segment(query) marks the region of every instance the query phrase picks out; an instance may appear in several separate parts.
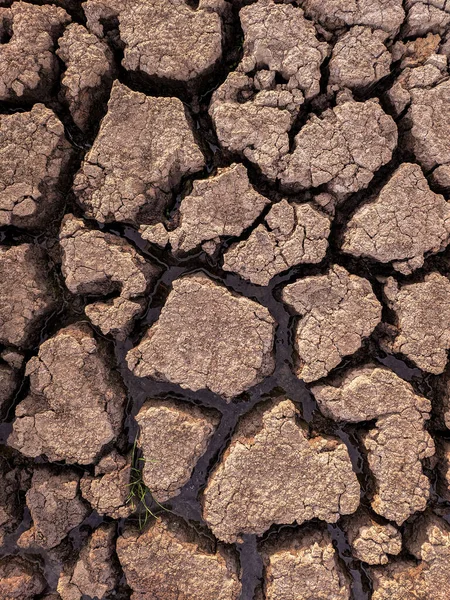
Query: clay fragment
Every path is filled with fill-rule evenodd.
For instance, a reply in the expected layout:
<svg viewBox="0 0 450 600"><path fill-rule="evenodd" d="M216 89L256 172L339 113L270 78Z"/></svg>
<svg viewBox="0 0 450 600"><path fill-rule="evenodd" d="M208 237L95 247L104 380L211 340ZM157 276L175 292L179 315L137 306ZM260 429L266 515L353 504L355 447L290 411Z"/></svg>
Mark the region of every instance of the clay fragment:
<svg viewBox="0 0 450 600"><path fill-rule="evenodd" d="M4 600L33 600L39 594L44 591L46 584L45 580L35 562L26 559L19 556L5 557L0 560L0 597Z"/></svg>
<svg viewBox="0 0 450 600"><path fill-rule="evenodd" d="M342 267L334 264L326 274L306 277L286 286L282 293L282 298L296 316L300 316L295 329L295 349L297 360L296 375L309 383L327 375L329 371L338 365L344 357L352 354L359 349L364 339L370 335L381 319L381 306L373 292L369 281L349 273Z"/></svg>
<svg viewBox="0 0 450 600"><path fill-rule="evenodd" d="M205 388L228 399L245 391L273 372L274 364L272 353L274 334L274 321L268 310L252 300L234 294L204 275L194 274L175 280L158 320L149 329L140 344L127 353L128 367L139 377L151 377L160 381L169 381L187 389L195 391Z"/></svg>
<svg viewBox="0 0 450 600"><path fill-rule="evenodd" d="M242 419L221 461L211 475L203 495L203 516L216 537L228 543L236 542L244 534L262 534L273 524L302 523L315 517L328 522L336 522L341 515L353 513L358 507L360 492L358 481L352 469L347 447L335 438L318 436L310 438L305 424L299 421L299 413L291 400L279 399L263 406L259 405Z"/></svg>
<svg viewBox="0 0 450 600"><path fill-rule="evenodd" d="M355 558L371 565L382 564L387 564L391 555L398 555L402 549L402 539L400 531L391 524L382 524L375 521L367 511L360 508L356 514L344 519L344 528L347 534L348 541L352 548L352 553Z"/></svg>

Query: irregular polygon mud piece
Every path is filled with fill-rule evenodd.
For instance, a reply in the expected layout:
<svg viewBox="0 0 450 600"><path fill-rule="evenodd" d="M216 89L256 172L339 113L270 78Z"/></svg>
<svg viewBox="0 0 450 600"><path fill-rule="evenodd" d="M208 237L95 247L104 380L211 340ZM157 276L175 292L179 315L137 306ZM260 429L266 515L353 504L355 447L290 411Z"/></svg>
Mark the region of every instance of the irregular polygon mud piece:
<svg viewBox="0 0 450 600"><path fill-rule="evenodd" d="M375 487L372 503L373 510L384 517L401 525L408 517L416 512L425 510L430 493L430 480L423 474L421 460L434 454L435 450L433 440L425 429L425 420L429 418L431 407L429 400L415 394L410 384L400 378L388 369L368 366L353 369L330 385L312 385L312 391L324 415L337 420L356 423L376 419L375 427L361 434L362 443L366 449L369 467L375 480Z"/></svg>
<svg viewBox="0 0 450 600"><path fill-rule="evenodd" d="M149 97L133 91L116 81L112 88L107 114L102 120L99 133L91 149L86 156L81 169L75 178L74 189L79 201L86 211L87 216L95 218L98 222L122 221L136 223L152 223L160 220L171 194L171 189L178 184L183 176L201 170L206 162L196 142L182 102L176 98L160 97Z"/></svg>
<svg viewBox="0 0 450 600"><path fill-rule="evenodd" d="M140 532L128 530L117 541L117 552L128 583L133 591L132 600L179 600L183 598L197 598L203 600L237 600L240 596L241 586L239 580L237 560L230 550L226 549L219 544L215 550L210 539L201 536L183 522L173 519L169 521L166 517L162 517L151 524L146 530Z"/></svg>
<svg viewBox="0 0 450 600"><path fill-rule="evenodd" d="M431 513L427 513L415 521L409 534L406 538L406 546L410 554L416 557L419 562L408 560L393 561L384 567L375 567L370 570L373 581L373 591L372 600L431 600L447 600L450 587L450 530L447 522Z"/></svg>
<svg viewBox="0 0 450 600"><path fill-rule="evenodd" d="M222 237L227 236L238 236L252 224L269 201L252 187L248 179L246 168L239 164L235 164L230 167L218 170L216 175L207 179L194 181L192 192L182 200L179 212L180 224L175 230L167 234L173 251L178 252L188 252L205 243L211 243L215 246L219 244ZM145 226L141 229L145 231Z"/></svg>
<svg viewBox="0 0 450 600"><path fill-rule="evenodd" d="M318 263L324 258L328 245L328 237L330 230L330 218L319 211L310 204L294 204L283 200L273 206L262 224L252 231L248 239L232 245L224 254L224 270L234 272L258 285L267 285L273 276L295 265L303 263Z"/></svg>
<svg viewBox="0 0 450 600"><path fill-rule="evenodd" d="M396 325L397 335L391 345L392 351L405 355L421 369L434 374L439 374L443 372L447 363L447 352L450 347L450 305L449 301L450 285L449 279L433 271L424 277L422 282L407 284L400 287L393 278L389 278L385 286L385 294L389 304L396 315Z"/></svg>
<svg viewBox="0 0 450 600"><path fill-rule="evenodd" d="M18 541L18 546L27 547L38 545L46 549L56 548L71 530L80 524L89 512L87 506L81 501L79 493L79 485L80 477L75 471L68 469L60 474L56 474L46 467L38 467L33 474L31 487L26 494L26 502L33 520L33 525L31 529L24 532Z"/></svg>
<svg viewBox="0 0 450 600"><path fill-rule="evenodd" d="M319 186L325 184L328 191L343 197L366 187L372 179L376 171L390 160L397 141L397 129L394 121L389 115L385 114L376 100L371 99L365 102L346 101L332 109L326 111L319 117L313 114L296 136L292 154L288 154L283 161L283 167L279 173L280 182L285 187L296 190Z"/></svg>
<svg viewBox="0 0 450 600"><path fill-rule="evenodd" d="M384 263L393 261L393 267L405 274L423 265L425 254L442 251L450 242L450 206L443 197L431 191L420 167L416 164L404 163L395 172L376 197L371 201L358 208L346 227L342 250L354 256L369 257Z"/></svg>
<svg viewBox="0 0 450 600"><path fill-rule="evenodd" d="M99 514L111 517L115 519L128 517L133 508L128 502L130 487L130 482L131 466L125 457L120 456L116 451L113 451L101 459L95 469L95 477L85 473L80 482L81 494Z"/></svg>
<svg viewBox="0 0 450 600"><path fill-rule="evenodd" d="M301 0L300 4L308 17L315 19L330 29L339 29L347 25L364 25L376 29L381 29L387 32L392 36L396 34L402 23L404 18L404 11L402 7L402 0Z"/></svg>
<svg viewBox="0 0 450 600"><path fill-rule="evenodd" d="M44 578L37 567L36 561L28 561L23 558L18 556L6 557L0 560L0 597L4 600L32 600L45 589L46 583Z"/></svg>
<svg viewBox="0 0 450 600"><path fill-rule="evenodd" d="M48 260L43 250L32 244L23 244L10 247L4 246L0 247L0 280L2 284L0 288L0 343L14 345L19 347L28 348L37 340L39 330L43 325L46 317L56 308L57 299L55 286L48 274Z"/></svg>
<svg viewBox="0 0 450 600"><path fill-rule="evenodd" d="M67 28L59 41L59 47L57 54L66 65L66 69L62 75L60 98L68 107L75 124L84 132L101 114L101 110L106 103L112 83L113 69L113 55L107 44L89 32L81 25L74 23Z"/></svg>
<svg viewBox="0 0 450 600"><path fill-rule="evenodd" d="M265 593L264 600L350 600L350 583L338 561L337 554L329 534L324 531L304 528L294 533L283 532L274 539L269 541L262 545L262 553L264 565Z"/></svg>
<svg viewBox="0 0 450 600"><path fill-rule="evenodd" d="M450 8L446 0L407 0L406 4L407 12L405 27L403 34L409 37L425 35L430 32L442 34L446 32L450 23Z"/></svg>
<svg viewBox="0 0 450 600"><path fill-rule="evenodd" d="M308 437L306 425L298 422L299 413L291 400L276 400L267 405L259 405L242 419L222 460L210 477L203 498L203 516L216 537L229 543L237 541L242 534L261 534L274 524L302 523L313 518L318 518L328 522L336 522L341 515L353 513L359 506L360 488L345 444L336 439L318 436L313 438Z"/></svg>
<svg viewBox="0 0 450 600"><path fill-rule="evenodd" d="M384 43L388 34L381 30L373 30L367 27L354 26L338 40L334 47L329 65L329 84L332 89L346 88L355 89L365 89L390 73L391 55Z"/></svg>
<svg viewBox="0 0 450 600"><path fill-rule="evenodd" d="M18 526L22 518L22 508L18 499L18 495L20 487L20 474L18 469L13 469L6 459L2 458L0 462L0 546L3 546L6 536L14 532Z"/></svg>
<svg viewBox="0 0 450 600"><path fill-rule="evenodd" d="M10 38L8 42L0 45L0 101L43 101L48 99L59 74L58 64L54 51L57 40L61 34L65 25L71 21L69 15L61 8L52 5L44 6L37 6L23 2L14 2L10 8L0 8L0 35Z"/></svg>
<svg viewBox="0 0 450 600"><path fill-rule="evenodd" d="M28 112L21 112L0 115L0 226L11 225L27 228L44 227L60 208L63 200L63 190L67 180L67 168L72 154L70 144L65 138L63 125L51 110L38 103Z"/></svg>
<svg viewBox="0 0 450 600"><path fill-rule="evenodd" d="M144 482L151 492L152 496L159 502L163 502L180 493L182 487L189 479L197 461L207 448L208 443L218 424L218 416L214 413L209 412L192 405L186 405L170 400L150 400L144 404L136 417L140 430L138 443L144 459L142 472Z"/></svg>
<svg viewBox="0 0 450 600"><path fill-rule="evenodd" d="M103 35L103 23L109 19L118 18L120 40L124 46L124 57L122 64L126 69L154 77L187 82L210 72L219 60L222 53L222 28L220 15L227 6L223 0L201 0L195 10L187 0L88 0L83 6L87 19L88 27L98 36Z"/></svg>
<svg viewBox="0 0 450 600"><path fill-rule="evenodd" d="M295 347L297 362L296 375L308 382L313 381L325 376L332 369L338 365L345 356L352 354L359 349L364 339L370 335L381 319L381 306L373 292L370 283L366 279L350 274L342 267L335 265L330 268L327 274L307 277L285 287L282 293L282 299L300 319L295 327Z"/></svg>
<svg viewBox="0 0 450 600"><path fill-rule="evenodd" d="M344 519L343 526L347 534L348 541L352 548L354 557L362 561L372 565L377 564L387 564L389 559L388 555L396 555L400 553L402 549L402 539L400 531L391 524L381 524L376 522L365 509L359 509L356 514Z"/></svg>
<svg viewBox="0 0 450 600"><path fill-rule="evenodd" d="M65 567L58 582L58 591L62 600L78 600L82 597L95 598L99 600L106 600L116 588L119 578L119 574L113 563L115 551L114 543L115 529L115 523L102 525L93 532L86 545L81 551L78 559L73 567Z"/></svg>
<svg viewBox="0 0 450 600"><path fill-rule="evenodd" d="M299 88L307 100L320 92L320 67L328 52L328 44L319 40L313 23L305 18L301 9L288 4L277 4L272 0L260 0L256 3L241 9L239 15L244 35L244 54L238 69L246 73L256 70L265 69L278 74L287 81L287 89Z"/></svg>
<svg viewBox="0 0 450 600"><path fill-rule="evenodd" d="M148 262L125 240L115 235L89 229L82 220L67 214L63 221L59 238L63 252L62 259L62 269L66 285L72 293L93 296L107 295L117 292L120 296L106 302L96 302L86 307L86 313L94 324L104 333L122 336L129 332L134 317L143 311L144 295L150 284L155 281L160 269Z"/></svg>
<svg viewBox="0 0 450 600"><path fill-rule="evenodd" d="M194 391L206 388L229 399L243 392L273 372L274 362L272 353L275 324L268 310L250 299L236 295L204 275L190 275L176 280L157 321L149 330L139 345L127 353L127 361L130 369L139 377L150 377L162 381L169 381Z"/></svg>
<svg viewBox="0 0 450 600"><path fill-rule="evenodd" d="M411 150L421 165L427 170L431 169L439 165L446 165L450 163L450 148L448 144L448 140L450 133L450 81L445 81L430 89L423 89L419 88L411 90L411 105L405 118L410 128L406 137L407 148Z"/></svg>
<svg viewBox="0 0 450 600"><path fill-rule="evenodd" d="M75 324L63 329L40 346L38 356L31 358L26 367L26 375L30 375L30 394L18 405L12 433L8 439L8 444L31 458L44 454L52 461L65 460L72 463L87 464L93 462L104 446L116 438L121 428L125 398L125 392L117 374L111 370L112 358L103 346L96 340L90 327L85 324Z"/></svg>

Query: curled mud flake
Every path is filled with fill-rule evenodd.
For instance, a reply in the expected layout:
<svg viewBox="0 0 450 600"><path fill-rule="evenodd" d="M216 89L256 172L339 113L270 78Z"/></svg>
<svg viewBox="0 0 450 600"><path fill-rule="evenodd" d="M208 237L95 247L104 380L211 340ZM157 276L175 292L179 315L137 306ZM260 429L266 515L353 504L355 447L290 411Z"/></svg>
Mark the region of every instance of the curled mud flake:
<svg viewBox="0 0 450 600"><path fill-rule="evenodd" d="M433 271L425 276L422 282L407 284L400 287L392 277L388 279L385 286L385 294L389 304L396 315L396 337L390 345L393 352L400 353L406 356L420 368L430 373L439 374L444 372L447 362L447 352L450 347L450 304L448 300L450 292L450 284L449 279Z"/></svg>
<svg viewBox="0 0 450 600"><path fill-rule="evenodd" d="M281 185L289 189L298 190L325 185L328 191L342 197L367 187L376 172L380 167L389 162L397 142L397 128L392 118L384 113L377 101L369 100L365 102L347 101L324 113L320 117L313 115L302 128L295 138L294 150L291 154L287 154L280 164L278 175Z"/></svg>
<svg viewBox="0 0 450 600"><path fill-rule="evenodd" d="M41 228L60 211L64 199L63 190L67 180L67 168L72 155L71 147L64 135L64 127L52 111L41 104L37 104L28 112L21 112L0 115L0 226L11 225L26 228Z"/></svg>
<svg viewBox="0 0 450 600"><path fill-rule="evenodd" d="M133 91L116 81L113 86L106 116L102 120L99 133L80 170L75 179L74 190L80 204L84 207L86 214L100 222L120 221L134 223L154 223L161 220L172 190L184 176L201 170L206 162L196 142L182 102L176 98L152 97Z"/></svg>
<svg viewBox="0 0 450 600"><path fill-rule="evenodd" d="M48 260L43 250L33 244L23 244L10 247L4 246L0 247L0 279L2 283L0 287L0 343L26 348L35 343L46 318L57 306L57 299L55 287L48 274Z"/></svg>
<svg viewBox="0 0 450 600"><path fill-rule="evenodd" d="M224 0L201 0L195 10L187 0L88 0L83 6L87 19L87 26L98 36L103 36L103 23L113 18L118 18L119 36L124 49L124 57L122 64L125 69L152 77L187 82L210 73L219 61L222 54L222 31L221 14L225 11L227 6Z"/></svg>
<svg viewBox="0 0 450 600"><path fill-rule="evenodd" d="M68 469L60 474L56 474L46 467L37 467L33 474L31 487L26 494L26 502L34 524L31 529L24 532L18 540L19 547L31 549L36 546L40 546L48 550L59 545L69 532L81 523L89 512L87 506L80 500L79 489L80 476L73 470Z"/></svg>
<svg viewBox="0 0 450 600"><path fill-rule="evenodd" d="M287 89L299 88L307 100L318 94L320 90L320 67L328 53L328 44L319 40L313 23L304 18L302 9L286 4L277 4L272 0L261 0L257 3L242 8L239 15L244 35L244 53L242 61L238 67L241 72L249 73L255 70L268 69L281 75L287 82Z"/></svg>
<svg viewBox="0 0 450 600"><path fill-rule="evenodd" d="M328 534L322 530L315 530L311 528L303 528L295 532L283 532L274 539L262 544L261 549L265 568L264 573L265 600L350 600L350 583L338 560L337 553Z"/></svg>
<svg viewBox="0 0 450 600"><path fill-rule="evenodd" d="M51 461L65 460L71 463L88 464L94 461L105 445L114 440L120 432L126 395L118 376L111 368L112 358L103 346L96 340L90 327L84 324L75 324L63 329L40 346L39 353L28 362L26 372L30 377L30 394L17 407L13 430L7 443L29 457L37 457L44 453Z"/></svg>
<svg viewBox="0 0 450 600"><path fill-rule="evenodd" d="M106 302L96 302L86 307L86 313L94 325L98 326L103 333L122 338L130 331L134 319L142 312L144 305L144 296L148 288L156 279L160 272L159 268L147 261L125 240L115 235L89 229L83 221L69 214L64 217L59 237L62 252L62 269L66 285L72 293L96 297L117 292L120 296Z"/></svg>
<svg viewBox="0 0 450 600"><path fill-rule="evenodd" d="M328 522L336 522L341 515L353 513L358 507L360 498L360 488L345 444L336 439L318 436L310 439L304 424L298 422L299 413L291 400L276 400L265 406L259 405L242 419L222 460L210 477L203 496L203 516L216 537L226 542L235 542L244 534L262 534L274 524L302 523L313 518L318 518Z"/></svg>
<svg viewBox="0 0 450 600"><path fill-rule="evenodd" d="M116 519L128 517L134 508L128 503L131 466L125 457L120 456L116 451L113 451L101 459L95 469L95 477L85 473L80 482L80 487L82 495L100 515Z"/></svg>
<svg viewBox="0 0 450 600"><path fill-rule="evenodd" d="M343 88L361 90L366 89L390 73L391 55L384 43L388 35L382 30L373 30L367 27L355 26L342 36L334 46L329 66L329 85L333 91Z"/></svg>
<svg viewBox="0 0 450 600"><path fill-rule="evenodd" d="M143 455L143 480L155 500L163 502L179 494L183 485L188 482L197 461L204 453L219 421L217 414L191 405L185 405L171 400L149 400L143 406L136 417L140 430L138 443Z"/></svg>
<svg viewBox="0 0 450 600"><path fill-rule="evenodd" d="M402 0L300 0L300 4L309 18L313 18L331 30L340 29L347 25L362 25L385 31L393 37L398 31L403 21L405 14L402 5Z"/></svg>
<svg viewBox="0 0 450 600"><path fill-rule="evenodd" d="M48 100L59 73L58 63L54 53L56 43L64 28L71 20L69 16L63 9L52 5L38 6L23 2L14 2L10 8L0 8L0 32L2 36L6 33L10 38L7 44L0 44L0 100L13 102L24 101L43 101Z"/></svg>
<svg viewBox="0 0 450 600"><path fill-rule="evenodd" d="M407 124L410 128L407 133L405 141L407 149L413 152L419 163L427 170L440 165L448 165L450 161L450 148L448 144L448 140L450 133L450 81L445 81L430 89L424 89L418 88L411 90L411 105L405 117Z"/></svg>
<svg viewBox="0 0 450 600"><path fill-rule="evenodd" d="M408 275L414 269L422 266L426 254L443 251L450 241L450 206L443 197L431 191L420 167L416 164L404 163L395 172L376 197L359 208L350 220L344 233L343 251L358 257L369 257L384 263L392 262L395 269Z"/></svg>
<svg viewBox="0 0 450 600"><path fill-rule="evenodd" d="M295 349L298 360L296 375L309 383L327 375L329 371L338 365L344 357L352 354L360 348L364 339L370 335L381 319L381 306L373 292L368 280L350 274L342 267L334 264L327 274L307 277L285 287L282 294L283 301L300 317L295 330Z"/></svg>
<svg viewBox="0 0 450 600"><path fill-rule="evenodd" d="M232 245L224 254L224 270L238 273L241 277L259 285L267 285L273 276L293 266L304 263L318 263L324 258L328 245L328 237L330 230L330 218L317 210L312 204L294 204L283 200L273 206L262 224L252 231L248 239Z"/></svg>
<svg viewBox="0 0 450 600"><path fill-rule="evenodd" d="M115 533L115 523L102 525L93 532L86 545L81 551L78 559L73 566L65 565L58 583L58 591L62 600L79 600L84 597L95 598L99 600L106 600L114 595L119 579L119 573L114 563L115 547L114 541Z"/></svg>
<svg viewBox="0 0 450 600"><path fill-rule="evenodd" d="M66 68L61 80L60 100L68 107L75 124L83 131L87 130L101 115L101 109L106 104L111 87L114 71L113 62L113 55L107 44L89 32L81 25L74 23L67 28L59 41L59 47L57 54L65 64Z"/></svg>
<svg viewBox="0 0 450 600"><path fill-rule="evenodd" d="M219 544L215 547L208 538L204 538L180 520L164 516L153 522L144 532L128 530L117 541L117 553L128 584L133 589L132 600L179 600L183 598L197 598L203 600L238 600L241 589L237 559L232 551Z"/></svg>
<svg viewBox="0 0 450 600"><path fill-rule="evenodd" d="M211 242L214 246L218 245L224 236L240 236L244 230L250 226L269 202L267 198L258 193L249 182L246 168L239 163L223 169L219 169L217 175L207 179L194 181L192 192L182 200L179 212L180 224L176 229L166 234L167 238L174 252L188 252L207 242ZM157 226L141 226L143 233L152 228L153 236L148 240L158 242L159 235L156 230Z"/></svg>
<svg viewBox="0 0 450 600"><path fill-rule="evenodd" d="M158 320L149 330L138 346L128 352L127 361L130 369L139 377L151 377L160 381L168 381L194 391L206 388L228 399L241 393L260 382L274 371L273 349L275 322L266 308L251 300L234 294L204 275L189 275L175 281Z"/></svg>
<svg viewBox="0 0 450 600"><path fill-rule="evenodd" d="M412 386L387 369L368 366L355 368L329 385L316 385L311 388L322 412L327 416L337 420L356 423L376 419L376 425L368 431L361 434L363 444L367 452L369 467L375 479L376 488L372 501L372 507L375 512L400 525L410 516L416 512L425 510L430 494L430 480L423 474L421 461L427 457L433 456L435 451L433 440L425 429L425 420L429 418L431 404L426 398L415 395Z"/></svg>
<svg viewBox="0 0 450 600"><path fill-rule="evenodd" d="M4 600L32 600L44 591L46 584L44 577L40 572L35 560L30 562L21 556L5 557L0 560L0 597Z"/></svg>
<svg viewBox="0 0 450 600"><path fill-rule="evenodd" d="M413 524L405 539L407 550L419 561L407 560L392 561L384 567L372 567L371 574L373 582L373 591L372 600L404 600L408 599L421 600L447 600L450 587L450 530L447 522L428 511Z"/></svg>
<svg viewBox="0 0 450 600"><path fill-rule="evenodd" d="M397 528L390 524L381 524L376 522L365 509L360 508L356 514L343 520L343 527L347 534L348 540L353 550L353 556L357 559L372 565L379 564L387 564L389 559L389 555L398 555L402 549L402 537L400 532Z"/></svg>
<svg viewBox="0 0 450 600"><path fill-rule="evenodd" d="M406 5L407 12L405 26L402 32L403 36L408 37L412 37L423 36L430 32L436 34L443 34L447 31L450 24L450 7L447 0L407 0Z"/></svg>

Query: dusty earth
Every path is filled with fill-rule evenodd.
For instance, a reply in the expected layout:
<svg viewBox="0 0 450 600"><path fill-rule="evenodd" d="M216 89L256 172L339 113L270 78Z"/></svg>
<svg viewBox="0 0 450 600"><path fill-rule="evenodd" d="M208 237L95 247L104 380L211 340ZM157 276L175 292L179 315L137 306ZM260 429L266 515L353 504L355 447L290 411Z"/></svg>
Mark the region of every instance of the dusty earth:
<svg viewBox="0 0 450 600"><path fill-rule="evenodd" d="M450 600L450 363L450 5L442 0L0 0L0 600Z"/></svg>

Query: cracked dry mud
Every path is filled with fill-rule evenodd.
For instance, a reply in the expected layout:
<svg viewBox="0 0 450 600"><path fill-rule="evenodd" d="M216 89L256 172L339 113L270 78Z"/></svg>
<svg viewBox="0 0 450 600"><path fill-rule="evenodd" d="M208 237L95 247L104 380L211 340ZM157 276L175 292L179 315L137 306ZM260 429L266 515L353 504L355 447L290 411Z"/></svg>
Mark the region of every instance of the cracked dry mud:
<svg viewBox="0 0 450 600"><path fill-rule="evenodd" d="M0 0L0 600L450 600L450 297L450 3L437 0Z"/></svg>

